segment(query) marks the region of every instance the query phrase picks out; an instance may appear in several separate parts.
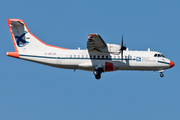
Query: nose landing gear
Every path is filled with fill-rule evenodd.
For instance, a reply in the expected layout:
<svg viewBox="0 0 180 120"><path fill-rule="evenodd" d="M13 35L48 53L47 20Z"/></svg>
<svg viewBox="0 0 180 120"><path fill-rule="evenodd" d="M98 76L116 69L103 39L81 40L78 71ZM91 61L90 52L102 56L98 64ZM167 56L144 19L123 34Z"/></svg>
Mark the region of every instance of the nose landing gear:
<svg viewBox="0 0 180 120"><path fill-rule="evenodd" d="M160 77L163 77L164 76L163 71L164 73L164 70L160 70L159 73L160 73Z"/></svg>

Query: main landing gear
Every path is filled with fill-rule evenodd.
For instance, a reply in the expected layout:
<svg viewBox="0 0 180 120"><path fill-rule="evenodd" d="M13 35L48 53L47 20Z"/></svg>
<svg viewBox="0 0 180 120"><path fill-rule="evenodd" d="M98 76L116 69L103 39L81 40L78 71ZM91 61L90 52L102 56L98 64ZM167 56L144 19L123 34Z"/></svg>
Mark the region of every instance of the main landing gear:
<svg viewBox="0 0 180 120"><path fill-rule="evenodd" d="M95 76L95 77L98 81L101 77L102 71L103 73L103 68L99 68L94 71L93 72Z"/></svg>
<svg viewBox="0 0 180 120"><path fill-rule="evenodd" d="M160 77L163 77L164 76L163 71L164 73L164 70L160 70L159 73L160 73Z"/></svg>

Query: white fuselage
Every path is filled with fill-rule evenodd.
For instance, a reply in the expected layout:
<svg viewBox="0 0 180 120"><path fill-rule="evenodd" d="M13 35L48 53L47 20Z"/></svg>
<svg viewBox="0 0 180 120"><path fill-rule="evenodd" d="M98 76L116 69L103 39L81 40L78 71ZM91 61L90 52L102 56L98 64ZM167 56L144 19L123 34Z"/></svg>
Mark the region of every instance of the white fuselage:
<svg viewBox="0 0 180 120"><path fill-rule="evenodd" d="M26 52L26 54L22 53L19 53L19 58L47 65L60 68L71 69L79 69L83 70L94 71L96 68L101 67L106 71L105 69L106 65L105 66L106 62L114 64L113 65L113 70L109 70L111 71L120 70L142 70L153 71L164 70L170 68L170 60L164 57L154 57L154 54L160 54L159 52L149 51L124 51L123 56L123 60L121 57L121 53L118 55L116 55L108 53L102 53L95 51L88 52L88 50L64 50L58 49L60 50L50 51Z"/></svg>

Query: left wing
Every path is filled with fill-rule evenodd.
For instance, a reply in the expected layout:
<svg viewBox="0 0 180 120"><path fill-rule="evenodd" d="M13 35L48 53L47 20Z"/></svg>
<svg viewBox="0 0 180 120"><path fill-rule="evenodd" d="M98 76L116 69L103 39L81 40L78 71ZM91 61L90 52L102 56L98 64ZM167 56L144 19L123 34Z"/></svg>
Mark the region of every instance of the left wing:
<svg viewBox="0 0 180 120"><path fill-rule="evenodd" d="M95 34L89 34L88 37L87 45L87 49L90 51L95 50L100 51L100 49L107 48L107 46L103 39L99 36L101 35Z"/></svg>

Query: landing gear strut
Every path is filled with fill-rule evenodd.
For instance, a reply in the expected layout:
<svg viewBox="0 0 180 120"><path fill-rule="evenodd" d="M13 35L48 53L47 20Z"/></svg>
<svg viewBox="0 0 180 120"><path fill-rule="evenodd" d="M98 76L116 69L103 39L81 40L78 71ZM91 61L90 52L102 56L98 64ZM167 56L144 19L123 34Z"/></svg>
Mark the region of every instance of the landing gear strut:
<svg viewBox="0 0 180 120"><path fill-rule="evenodd" d="M103 68L99 68L97 69L93 72L95 76L95 77L98 81L101 77L102 71L103 73Z"/></svg>

